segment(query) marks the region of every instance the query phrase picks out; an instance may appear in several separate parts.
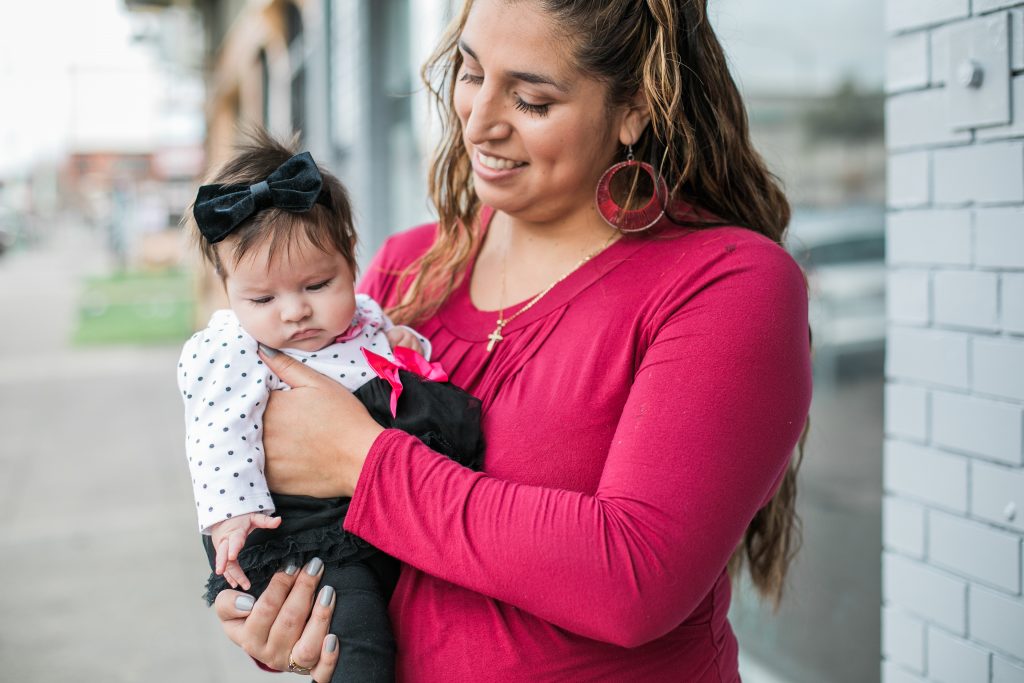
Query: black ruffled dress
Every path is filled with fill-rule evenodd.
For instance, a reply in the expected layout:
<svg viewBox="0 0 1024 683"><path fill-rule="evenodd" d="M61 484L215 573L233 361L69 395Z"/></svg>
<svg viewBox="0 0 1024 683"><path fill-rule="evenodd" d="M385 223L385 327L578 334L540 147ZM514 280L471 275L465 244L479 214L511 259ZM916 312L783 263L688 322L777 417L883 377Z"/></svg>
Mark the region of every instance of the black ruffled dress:
<svg viewBox="0 0 1024 683"><path fill-rule="evenodd" d="M340 660L331 683L382 682L394 680L394 641L386 608L398 578L398 562L341 527L351 498L321 498L272 494L281 524L277 529L258 529L249 534L238 561L253 585L249 593L258 598L265 590L273 574L291 562L302 568L316 556L326 565L320 584L334 587L337 598L330 632L337 635L341 645ZM478 399L449 383L429 381L407 370L398 370L403 388L397 404L397 418L390 411L391 385L379 377L368 382L353 393L382 427L400 429L418 437L424 444L469 468L480 469L485 446L480 425L481 405ZM219 592L230 587L223 577L211 573L204 598L211 605ZM212 569L216 555L209 535L202 538Z"/></svg>

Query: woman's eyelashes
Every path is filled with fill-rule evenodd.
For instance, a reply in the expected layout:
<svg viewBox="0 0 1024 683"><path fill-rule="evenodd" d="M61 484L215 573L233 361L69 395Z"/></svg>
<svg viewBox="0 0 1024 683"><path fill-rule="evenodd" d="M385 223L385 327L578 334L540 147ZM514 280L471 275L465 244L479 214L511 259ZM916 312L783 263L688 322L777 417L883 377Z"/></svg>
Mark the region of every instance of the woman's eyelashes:
<svg viewBox="0 0 1024 683"><path fill-rule="evenodd" d="M515 99L514 106L517 110L537 116L547 116L551 104L536 104L528 102L515 93L514 95ZM459 79L464 82L475 85L479 85L483 83L484 77L472 74L467 71L462 74Z"/></svg>
<svg viewBox="0 0 1024 683"><path fill-rule="evenodd" d="M517 95L516 96L515 108L521 111L538 116L547 116L550 105L548 104L534 104L527 102Z"/></svg>

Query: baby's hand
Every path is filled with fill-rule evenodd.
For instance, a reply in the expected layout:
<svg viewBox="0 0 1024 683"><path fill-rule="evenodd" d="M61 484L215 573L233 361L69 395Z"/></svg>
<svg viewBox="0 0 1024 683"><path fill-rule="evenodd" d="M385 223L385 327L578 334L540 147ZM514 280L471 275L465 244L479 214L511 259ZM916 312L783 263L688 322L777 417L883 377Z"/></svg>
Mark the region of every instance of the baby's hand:
<svg viewBox="0 0 1024 683"><path fill-rule="evenodd" d="M417 337L408 328L396 326L387 331L386 335L392 348L399 346L406 347L411 349L422 355L423 353L423 348Z"/></svg>
<svg viewBox="0 0 1024 683"><path fill-rule="evenodd" d="M211 538L216 551L215 566L215 573L224 576L233 589L241 586L243 590L249 590L252 586L237 561L238 556L248 535L257 528L277 528L282 521L280 517L271 517L262 513L247 513L223 521L211 527Z"/></svg>

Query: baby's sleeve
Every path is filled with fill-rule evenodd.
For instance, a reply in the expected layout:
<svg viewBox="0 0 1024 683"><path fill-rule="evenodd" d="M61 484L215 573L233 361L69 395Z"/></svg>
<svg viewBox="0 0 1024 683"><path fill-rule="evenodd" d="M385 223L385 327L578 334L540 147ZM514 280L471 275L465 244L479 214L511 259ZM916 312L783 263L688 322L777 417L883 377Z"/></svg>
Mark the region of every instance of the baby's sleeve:
<svg viewBox="0 0 1024 683"><path fill-rule="evenodd" d="M199 529L206 534L213 525L230 517L251 512L273 513L274 507L263 473L264 462L261 434L263 413L274 377L258 357L256 342L227 317L215 315L210 326L187 341L182 351L177 370L178 385L185 408L186 452L193 485Z"/></svg>
<svg viewBox="0 0 1024 683"><path fill-rule="evenodd" d="M423 349L423 355L427 360L431 360L432 346L429 340L413 328L405 325L395 325L391 319L384 313L379 303L367 295L357 293L356 298L360 313L366 320L375 320L381 331L386 332L394 328L404 329L412 333L420 343Z"/></svg>

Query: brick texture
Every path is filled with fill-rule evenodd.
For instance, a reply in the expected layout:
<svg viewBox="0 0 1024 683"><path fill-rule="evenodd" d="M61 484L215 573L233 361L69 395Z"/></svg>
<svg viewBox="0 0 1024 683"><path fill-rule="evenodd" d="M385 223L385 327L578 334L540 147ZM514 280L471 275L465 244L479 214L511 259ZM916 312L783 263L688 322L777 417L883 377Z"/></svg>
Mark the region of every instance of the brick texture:
<svg viewBox="0 0 1024 683"><path fill-rule="evenodd" d="M883 525L882 683L1024 683L1024 0L886 0L886 131L888 152L887 302ZM987 65L980 91L962 94L957 68L969 57ZM1010 120L984 109L986 99L1009 96ZM953 129L950 102L980 109L958 111L955 119L977 127ZM1009 25L1009 46L1002 31ZM998 35L985 27L1000 26Z"/></svg>

